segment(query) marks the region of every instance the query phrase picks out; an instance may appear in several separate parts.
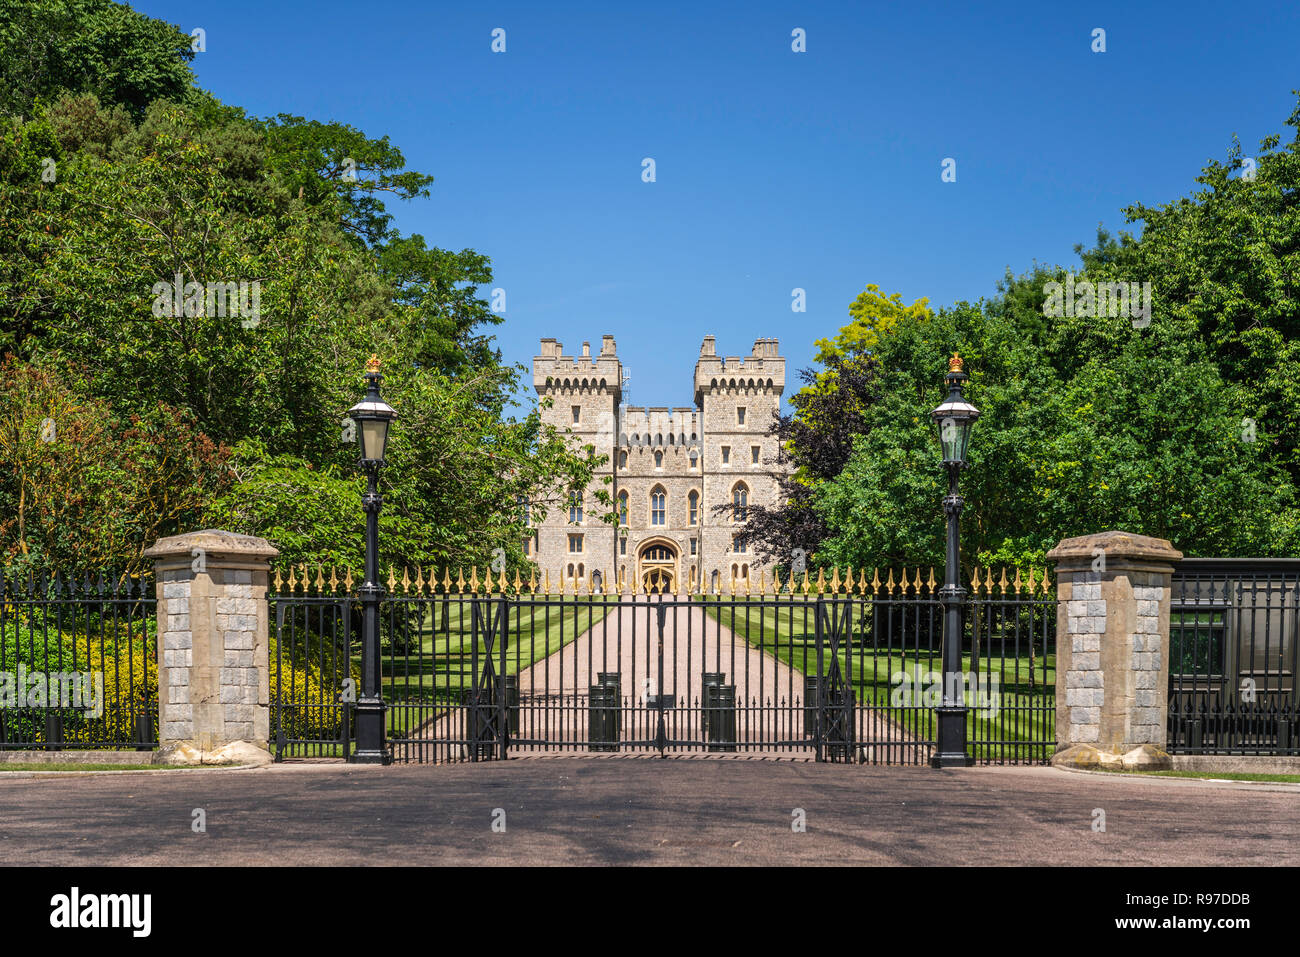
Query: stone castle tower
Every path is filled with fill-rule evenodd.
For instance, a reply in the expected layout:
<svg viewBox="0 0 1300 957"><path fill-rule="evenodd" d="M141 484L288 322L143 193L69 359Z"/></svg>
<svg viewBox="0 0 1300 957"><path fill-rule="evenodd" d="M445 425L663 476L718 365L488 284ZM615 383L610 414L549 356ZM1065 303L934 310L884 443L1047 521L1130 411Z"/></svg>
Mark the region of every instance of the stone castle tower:
<svg viewBox="0 0 1300 957"><path fill-rule="evenodd" d="M552 510L524 544L529 557L554 580L585 587L598 576L614 575L630 589L696 589L702 580L709 589L756 576L761 567L756 555L735 541L749 505L775 503L777 447L766 433L779 409L785 383L785 364L776 339L758 338L749 357L716 356L714 336L705 336L695 368L693 405L669 409L623 406L623 368L612 336L604 335L596 357L584 341L580 357L565 356L558 340L541 339L541 353L533 361L533 380L538 396L552 398L552 408L541 410L544 421L571 432L577 445L589 443L610 459L594 478L608 490L620 517L617 530L599 520L599 507L590 489L566 508ZM724 516L713 510L724 503L732 507Z"/></svg>

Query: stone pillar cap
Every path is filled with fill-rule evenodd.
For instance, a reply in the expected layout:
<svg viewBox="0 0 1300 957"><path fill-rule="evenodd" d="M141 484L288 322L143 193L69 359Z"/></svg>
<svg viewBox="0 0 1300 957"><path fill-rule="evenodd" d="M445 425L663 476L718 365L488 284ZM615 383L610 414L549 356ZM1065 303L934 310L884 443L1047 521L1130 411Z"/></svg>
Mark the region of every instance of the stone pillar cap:
<svg viewBox="0 0 1300 957"><path fill-rule="evenodd" d="M1173 563L1183 559L1183 553L1172 546L1169 540L1116 530L1111 530L1093 534L1063 539L1057 546L1047 553L1047 559L1058 562L1087 558L1092 559L1095 549L1102 549L1109 560L1120 558Z"/></svg>
<svg viewBox="0 0 1300 957"><path fill-rule="evenodd" d="M263 538L214 529L206 529L160 539L143 552L144 557L157 559L180 554L190 556L196 548L206 553L269 559L278 555L280 551Z"/></svg>

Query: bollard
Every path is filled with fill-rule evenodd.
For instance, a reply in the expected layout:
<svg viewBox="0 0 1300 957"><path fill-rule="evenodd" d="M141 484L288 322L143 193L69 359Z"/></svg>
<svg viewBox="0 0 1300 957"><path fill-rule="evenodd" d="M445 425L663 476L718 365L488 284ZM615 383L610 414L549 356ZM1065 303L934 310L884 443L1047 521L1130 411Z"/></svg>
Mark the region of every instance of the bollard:
<svg viewBox="0 0 1300 957"><path fill-rule="evenodd" d="M716 708L712 727L714 734L710 736L709 751L737 751L737 736L736 689L734 685L719 685L715 695Z"/></svg>
<svg viewBox="0 0 1300 957"><path fill-rule="evenodd" d="M615 692L608 686L596 684L589 687L589 751L615 752L619 750L617 731L617 706L618 700Z"/></svg>
<svg viewBox="0 0 1300 957"><path fill-rule="evenodd" d="M718 706L717 695L717 690L725 680L725 672L704 672L702 676L702 692L701 699L703 731L705 740L712 741L714 737L713 730L713 720Z"/></svg>
<svg viewBox="0 0 1300 957"><path fill-rule="evenodd" d="M622 703L621 686L621 673L600 672L598 676L598 684L612 694L613 698L612 703L614 707L612 739L616 741L621 740L621 707Z"/></svg>
<svg viewBox="0 0 1300 957"><path fill-rule="evenodd" d="M520 722L520 696L518 675L509 675L504 677L505 698L508 719L507 723L510 735L515 737L519 736Z"/></svg>
<svg viewBox="0 0 1300 957"><path fill-rule="evenodd" d="M804 676L804 703L803 707L804 721L804 737L813 737L816 733L817 713L820 703L818 699L818 676Z"/></svg>

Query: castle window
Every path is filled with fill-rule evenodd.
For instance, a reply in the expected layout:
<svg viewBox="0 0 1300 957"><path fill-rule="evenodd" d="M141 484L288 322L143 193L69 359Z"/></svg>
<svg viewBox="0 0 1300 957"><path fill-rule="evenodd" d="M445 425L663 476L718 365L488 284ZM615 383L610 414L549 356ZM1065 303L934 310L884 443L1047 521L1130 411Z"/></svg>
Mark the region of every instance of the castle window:
<svg viewBox="0 0 1300 957"><path fill-rule="evenodd" d="M721 465L729 465L730 447L728 446L720 446L721 460Z"/></svg>
<svg viewBox="0 0 1300 957"><path fill-rule="evenodd" d="M751 456L752 464L758 465L760 461L760 446L751 446Z"/></svg>
<svg viewBox="0 0 1300 957"><path fill-rule="evenodd" d="M619 542L619 554L624 557L627 553L627 541L626 537L620 537Z"/></svg>
<svg viewBox="0 0 1300 957"><path fill-rule="evenodd" d="M746 418L746 407L737 407L737 424L744 427Z"/></svg>
<svg viewBox="0 0 1300 957"><path fill-rule="evenodd" d="M527 557L531 555L531 538L526 538L522 540L523 553Z"/></svg>
<svg viewBox="0 0 1300 957"><path fill-rule="evenodd" d="M656 486L651 493L651 526L662 526L666 524L666 494L664 490L661 486Z"/></svg>
<svg viewBox="0 0 1300 957"><path fill-rule="evenodd" d="M655 465L656 469L661 469L663 462L663 455L662 451L656 451L654 455L655 459Z"/></svg>
<svg viewBox="0 0 1300 957"><path fill-rule="evenodd" d="M747 554L747 546L740 535L735 535L732 540L732 550L734 554Z"/></svg>
<svg viewBox="0 0 1300 957"><path fill-rule="evenodd" d="M581 493L576 491L571 493L569 511L569 522L573 524L581 524L583 521L583 510Z"/></svg>
<svg viewBox="0 0 1300 957"><path fill-rule="evenodd" d="M694 450L690 454L690 469L695 470L698 466L698 455Z"/></svg>
<svg viewBox="0 0 1300 957"><path fill-rule="evenodd" d="M572 406L572 418L573 424L580 424L581 406Z"/></svg>
<svg viewBox="0 0 1300 957"><path fill-rule="evenodd" d="M690 553L691 556L696 556L698 553L698 539L694 538L689 539Z"/></svg>
<svg viewBox="0 0 1300 957"><path fill-rule="evenodd" d="M747 486L743 483L738 483L733 489L733 521L738 523L746 520L748 497L748 491Z"/></svg>
<svg viewBox="0 0 1300 957"><path fill-rule="evenodd" d="M628 493L625 491L621 491L618 496L619 524L622 526L628 526Z"/></svg>
<svg viewBox="0 0 1300 957"><path fill-rule="evenodd" d="M628 455L626 451L624 451L619 453L619 467L625 469L627 468L628 460Z"/></svg>
<svg viewBox="0 0 1300 957"><path fill-rule="evenodd" d="M583 554L583 534L571 534L568 536L569 554Z"/></svg>
<svg viewBox="0 0 1300 957"><path fill-rule="evenodd" d="M698 525L698 516L699 494L693 489L688 496L688 525L693 526Z"/></svg>

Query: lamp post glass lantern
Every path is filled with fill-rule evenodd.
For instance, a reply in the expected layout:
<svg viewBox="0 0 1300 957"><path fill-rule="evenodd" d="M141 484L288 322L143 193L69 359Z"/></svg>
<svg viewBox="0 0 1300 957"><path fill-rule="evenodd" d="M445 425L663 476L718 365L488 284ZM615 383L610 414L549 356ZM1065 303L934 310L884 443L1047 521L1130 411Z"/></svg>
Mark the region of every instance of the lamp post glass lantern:
<svg viewBox="0 0 1300 957"><path fill-rule="evenodd" d="M948 472L949 488L943 502L947 522L945 583L939 594L945 609L943 647L943 703L936 711L938 722L937 749L930 762L936 768L969 766L974 761L966 755L967 709L965 705L964 678L961 667L961 646L965 592L960 583L959 516L964 503L959 493L959 473L968 465L967 456L971 427L981 412L963 397L963 386L970 378L963 372L963 360L955 352L949 363L945 384L949 391L946 400L931 413L938 428L944 465Z"/></svg>
<svg viewBox="0 0 1300 957"><path fill-rule="evenodd" d="M384 464L389 427L397 413L381 399L379 388L381 380L379 360L373 355L367 364L365 377L368 390L363 400L351 408L348 414L359 426L360 464L367 476L367 489L362 499L366 517L365 560L364 581L358 590L363 612L361 689L355 707L355 751L347 759L354 763L386 763L384 716L385 709L380 686L379 606L385 591L379 583L378 556L378 517L383 503L377 484L379 468Z"/></svg>

